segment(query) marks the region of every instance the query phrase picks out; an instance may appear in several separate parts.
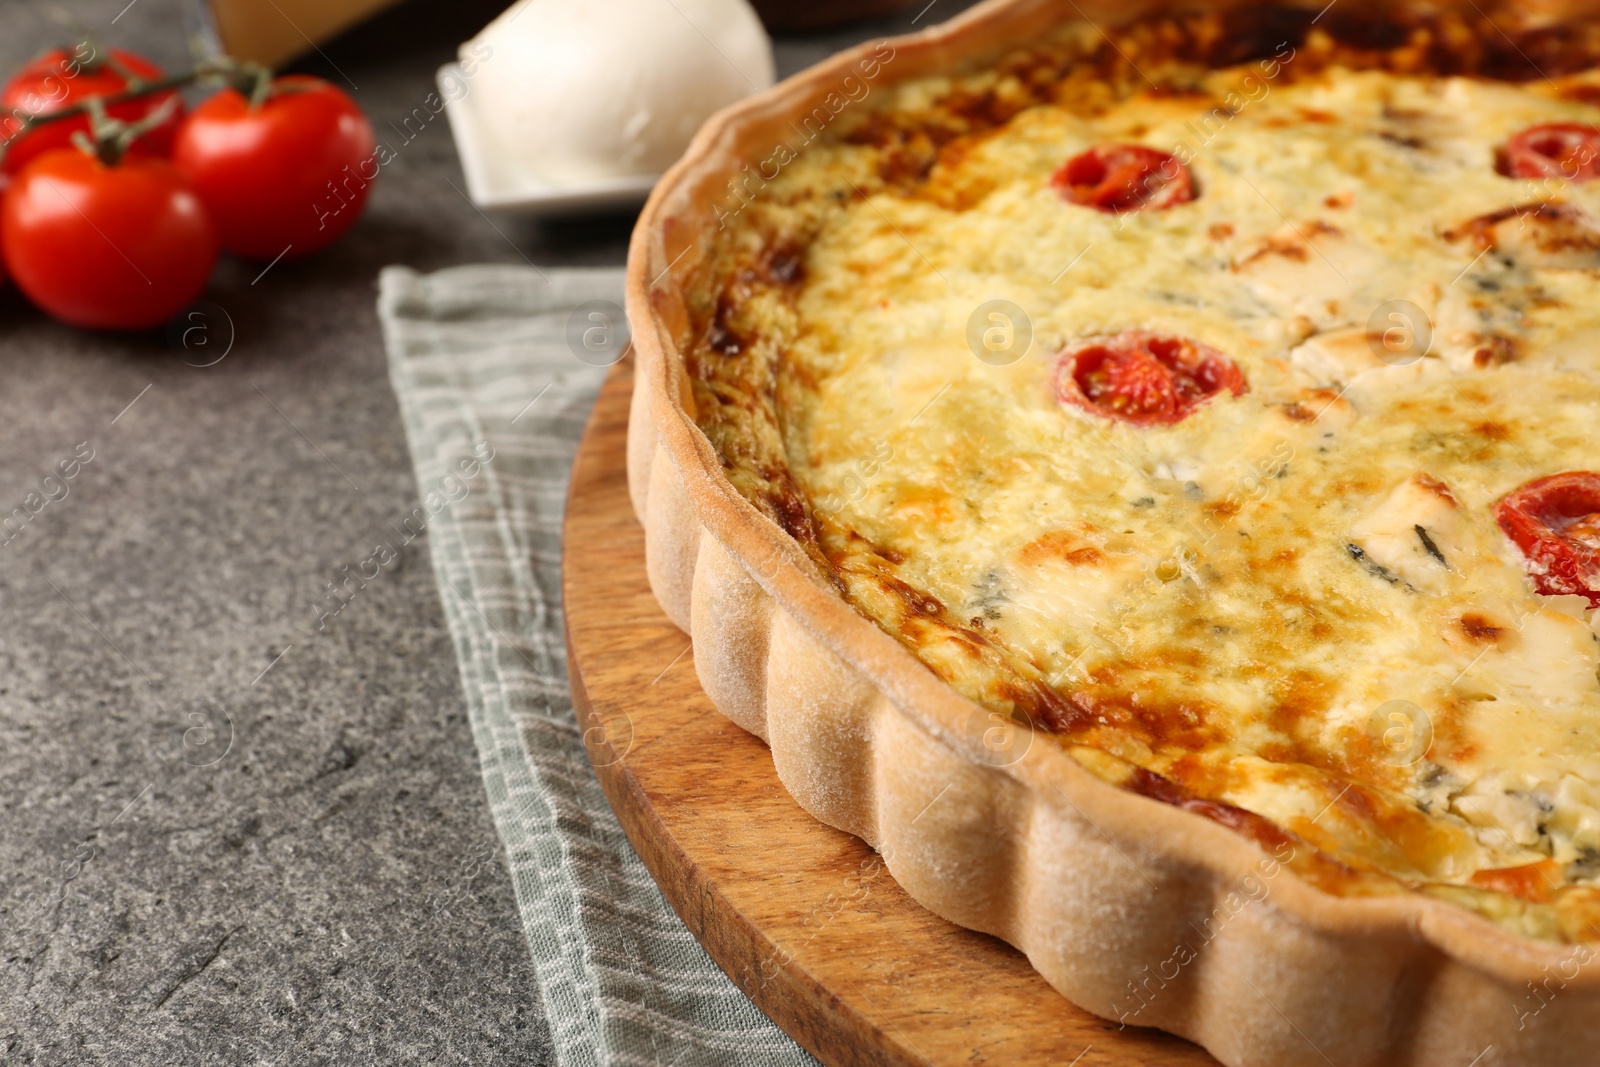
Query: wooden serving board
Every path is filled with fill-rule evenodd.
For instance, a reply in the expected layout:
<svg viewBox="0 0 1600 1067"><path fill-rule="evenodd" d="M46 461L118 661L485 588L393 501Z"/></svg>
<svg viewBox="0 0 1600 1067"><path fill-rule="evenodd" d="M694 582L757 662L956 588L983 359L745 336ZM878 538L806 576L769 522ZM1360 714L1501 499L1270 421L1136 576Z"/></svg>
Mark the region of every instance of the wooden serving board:
<svg viewBox="0 0 1600 1067"><path fill-rule="evenodd" d="M765 1013L827 1065L1073 1064L1090 1067L1216 1067L1216 1061L1192 1044L1159 1032L1119 1027L1076 1008L1043 981L1020 953L996 939L952 925L923 909L898 887L876 854L856 838L815 821L796 805L780 783L765 745L720 716L698 685L689 639L661 613L646 581L643 533L631 510L625 479L625 439L632 360L619 364L603 389L575 462L564 529L563 590L569 664L577 712L603 787L631 841L673 907L719 965Z"/></svg>

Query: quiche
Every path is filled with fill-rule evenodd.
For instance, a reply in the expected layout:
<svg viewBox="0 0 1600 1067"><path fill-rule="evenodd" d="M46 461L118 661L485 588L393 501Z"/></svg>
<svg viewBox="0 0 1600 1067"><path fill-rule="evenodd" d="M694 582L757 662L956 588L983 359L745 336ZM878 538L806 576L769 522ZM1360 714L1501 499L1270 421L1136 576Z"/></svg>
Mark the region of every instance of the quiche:
<svg viewBox="0 0 1600 1067"><path fill-rule="evenodd" d="M1366 1062L1467 1064L1497 1042L1519 1063L1581 1062L1600 1025L1590 963L1600 932L1600 29L1581 10L1366 6L1087 9L1072 3L995 3L921 38L870 44L715 121L653 198L636 231L629 296L642 354L629 457L658 597L695 638L697 669L719 708L768 739L786 784L811 812L884 848L897 879L938 912L1017 943L1056 986L1101 1015L1194 1036L1228 1063ZM1407 1003L1377 1009L1366 992L1327 997L1329 973L1354 984L1362 967ZM1224 1026L1217 997L1243 982L1261 1001L1243 1029Z"/></svg>

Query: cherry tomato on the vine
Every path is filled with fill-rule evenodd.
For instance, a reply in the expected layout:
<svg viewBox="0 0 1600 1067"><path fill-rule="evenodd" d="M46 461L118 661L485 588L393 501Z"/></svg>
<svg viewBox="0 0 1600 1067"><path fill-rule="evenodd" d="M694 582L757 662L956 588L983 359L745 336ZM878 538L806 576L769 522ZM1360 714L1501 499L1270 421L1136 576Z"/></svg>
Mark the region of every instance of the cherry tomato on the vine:
<svg viewBox="0 0 1600 1067"><path fill-rule="evenodd" d="M257 106L235 89L224 89L197 106L179 130L173 160L195 186L216 221L225 249L252 259L299 258L330 244L354 223L363 207L379 167L372 127L356 103L339 88L314 77L292 75L274 79L267 97Z"/></svg>
<svg viewBox="0 0 1600 1067"><path fill-rule="evenodd" d="M30 161L50 150L71 146L73 131L90 131L88 116L80 115L21 130L22 122L29 116L44 115L82 104L91 97L106 97L162 78L162 68L136 54L117 49L98 50L83 44L74 49L54 49L36 58L14 75L0 93L0 137L8 138L0 167L8 174L16 174ZM175 89L113 104L106 109L109 116L133 124L164 105L170 99L179 99L172 117L138 139L129 149L130 156L167 156L181 120L181 102Z"/></svg>
<svg viewBox="0 0 1600 1067"><path fill-rule="evenodd" d="M201 293L219 252L215 229L199 198L174 166L163 160L126 158L113 166L76 149L55 150L36 159L10 182L0 212L0 243L12 277L20 290L44 311L69 324L93 328L138 329L160 325Z"/></svg>

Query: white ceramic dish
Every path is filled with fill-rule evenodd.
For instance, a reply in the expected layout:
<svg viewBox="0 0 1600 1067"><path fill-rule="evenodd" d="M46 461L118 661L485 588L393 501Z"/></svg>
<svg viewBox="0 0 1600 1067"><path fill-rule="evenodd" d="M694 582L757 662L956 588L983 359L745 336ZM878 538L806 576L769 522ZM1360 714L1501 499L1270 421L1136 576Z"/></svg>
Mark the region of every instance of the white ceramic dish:
<svg viewBox="0 0 1600 1067"><path fill-rule="evenodd" d="M554 185L517 171L494 147L484 131L477 110L479 97L470 91L461 94L461 86L471 84L459 65L452 63L439 68L436 78L466 181L467 195L478 208L505 214L554 217L587 214L636 207L643 203L658 179L658 175L633 176L571 185Z"/></svg>

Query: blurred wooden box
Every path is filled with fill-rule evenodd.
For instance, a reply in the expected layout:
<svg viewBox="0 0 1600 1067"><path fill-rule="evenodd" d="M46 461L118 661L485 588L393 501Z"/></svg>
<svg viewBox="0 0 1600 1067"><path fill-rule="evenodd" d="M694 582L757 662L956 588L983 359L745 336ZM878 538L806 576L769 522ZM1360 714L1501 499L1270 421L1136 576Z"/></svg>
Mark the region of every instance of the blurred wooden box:
<svg viewBox="0 0 1600 1067"><path fill-rule="evenodd" d="M234 57L275 67L311 49L359 21L394 4L399 0L201 0L205 14L221 48Z"/></svg>

